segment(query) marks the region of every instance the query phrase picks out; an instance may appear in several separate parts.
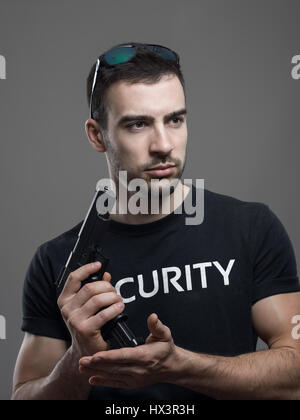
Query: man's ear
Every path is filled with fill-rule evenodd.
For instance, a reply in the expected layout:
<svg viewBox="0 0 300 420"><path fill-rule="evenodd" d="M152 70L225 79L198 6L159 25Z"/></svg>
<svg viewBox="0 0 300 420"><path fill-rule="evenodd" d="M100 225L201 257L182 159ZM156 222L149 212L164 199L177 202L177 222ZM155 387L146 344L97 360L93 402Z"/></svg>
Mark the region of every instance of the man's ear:
<svg viewBox="0 0 300 420"><path fill-rule="evenodd" d="M85 130L89 141L91 145L96 151L101 152L106 152L107 149L106 149L104 141L103 136L99 123L93 119L90 118L86 121L85 126Z"/></svg>

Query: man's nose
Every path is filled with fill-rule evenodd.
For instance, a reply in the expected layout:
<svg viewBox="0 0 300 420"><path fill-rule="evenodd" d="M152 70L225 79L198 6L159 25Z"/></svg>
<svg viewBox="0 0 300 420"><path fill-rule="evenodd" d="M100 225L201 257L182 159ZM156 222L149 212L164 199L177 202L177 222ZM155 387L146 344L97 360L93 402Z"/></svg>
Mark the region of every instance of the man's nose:
<svg viewBox="0 0 300 420"><path fill-rule="evenodd" d="M150 153L155 153L165 155L169 154L173 149L174 148L171 136L170 135L165 127L156 127L151 134Z"/></svg>

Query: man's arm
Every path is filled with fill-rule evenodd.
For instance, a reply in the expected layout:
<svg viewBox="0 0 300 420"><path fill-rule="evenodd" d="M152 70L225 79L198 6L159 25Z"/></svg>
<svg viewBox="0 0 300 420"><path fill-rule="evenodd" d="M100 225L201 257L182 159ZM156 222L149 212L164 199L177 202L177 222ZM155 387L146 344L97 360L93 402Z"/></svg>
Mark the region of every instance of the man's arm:
<svg viewBox="0 0 300 420"><path fill-rule="evenodd" d="M257 333L269 346L269 350L237 356L232 358L199 355L179 349L185 368L186 375L181 374L179 378L173 382L186 387L206 394L219 399L300 399L300 341L292 338L292 318L300 313L300 293L292 293L272 296L257 302L253 307L252 315L254 327Z"/></svg>
<svg viewBox="0 0 300 420"><path fill-rule="evenodd" d="M47 399L51 400L64 399L68 400L79 399L87 399L91 387L78 371L78 363L79 355L74 354L74 348L68 348L66 341L45 337L37 336L26 333L19 354L14 372L13 389L12 399L21 400L43 400Z"/></svg>
<svg viewBox="0 0 300 420"><path fill-rule="evenodd" d="M98 353L92 357L80 359L80 370L90 374L90 383L94 385L109 383L109 386L115 386L131 389L159 382L166 382L182 386L217 399L300 399L300 341L292 338L292 318L300 313L300 293L288 293L269 297L258 302L253 307L253 323L258 335L270 346L269 350L232 357L221 357L194 353L177 347L173 342L170 330L165 326L153 314L148 320L148 324L151 334L148 339L147 344L134 349L124 349Z"/></svg>
<svg viewBox="0 0 300 420"><path fill-rule="evenodd" d="M66 341L26 334L18 358L14 374L13 399L41 400L83 400L87 399L90 389L88 378L84 373L80 373L78 367L80 358L85 355L91 355L100 350L106 350L109 346L102 338L101 329L106 323L121 313L124 309L121 297L117 295L115 288L110 283L111 277L109 273L105 272L101 281L89 283L81 287L82 282L101 268L101 263L95 264L91 263L80 267L69 275L64 288L58 300L58 304L63 318L70 332L72 343L68 349Z"/></svg>

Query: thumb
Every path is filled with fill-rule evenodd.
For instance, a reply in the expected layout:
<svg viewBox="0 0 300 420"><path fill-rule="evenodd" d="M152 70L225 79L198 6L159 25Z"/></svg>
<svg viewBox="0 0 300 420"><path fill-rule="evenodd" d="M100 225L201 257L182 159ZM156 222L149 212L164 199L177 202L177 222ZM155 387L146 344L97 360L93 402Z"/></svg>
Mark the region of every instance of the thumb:
<svg viewBox="0 0 300 420"><path fill-rule="evenodd" d="M171 333L168 327L163 324L159 319L156 313L149 315L147 322L148 324L148 328L152 336L152 339L157 339L163 341L167 341L171 339Z"/></svg>
<svg viewBox="0 0 300 420"><path fill-rule="evenodd" d="M110 273L106 272L104 272L102 279L103 280L109 282L111 281L112 277Z"/></svg>

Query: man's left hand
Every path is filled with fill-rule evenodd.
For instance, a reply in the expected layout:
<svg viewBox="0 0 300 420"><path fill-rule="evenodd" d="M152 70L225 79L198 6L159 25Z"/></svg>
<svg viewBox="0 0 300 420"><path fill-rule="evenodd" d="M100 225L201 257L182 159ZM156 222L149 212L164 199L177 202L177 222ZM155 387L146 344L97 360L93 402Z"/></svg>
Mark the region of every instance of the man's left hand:
<svg viewBox="0 0 300 420"><path fill-rule="evenodd" d="M145 344L134 348L125 348L113 350L102 351L90 357L84 357L79 360L79 371L88 376L90 385L99 386L114 387L128 389L134 389L161 382L170 382L175 373L178 368L178 361L177 348L174 343L170 329L161 322L156 314L151 314L147 321L150 334L147 339Z"/></svg>

